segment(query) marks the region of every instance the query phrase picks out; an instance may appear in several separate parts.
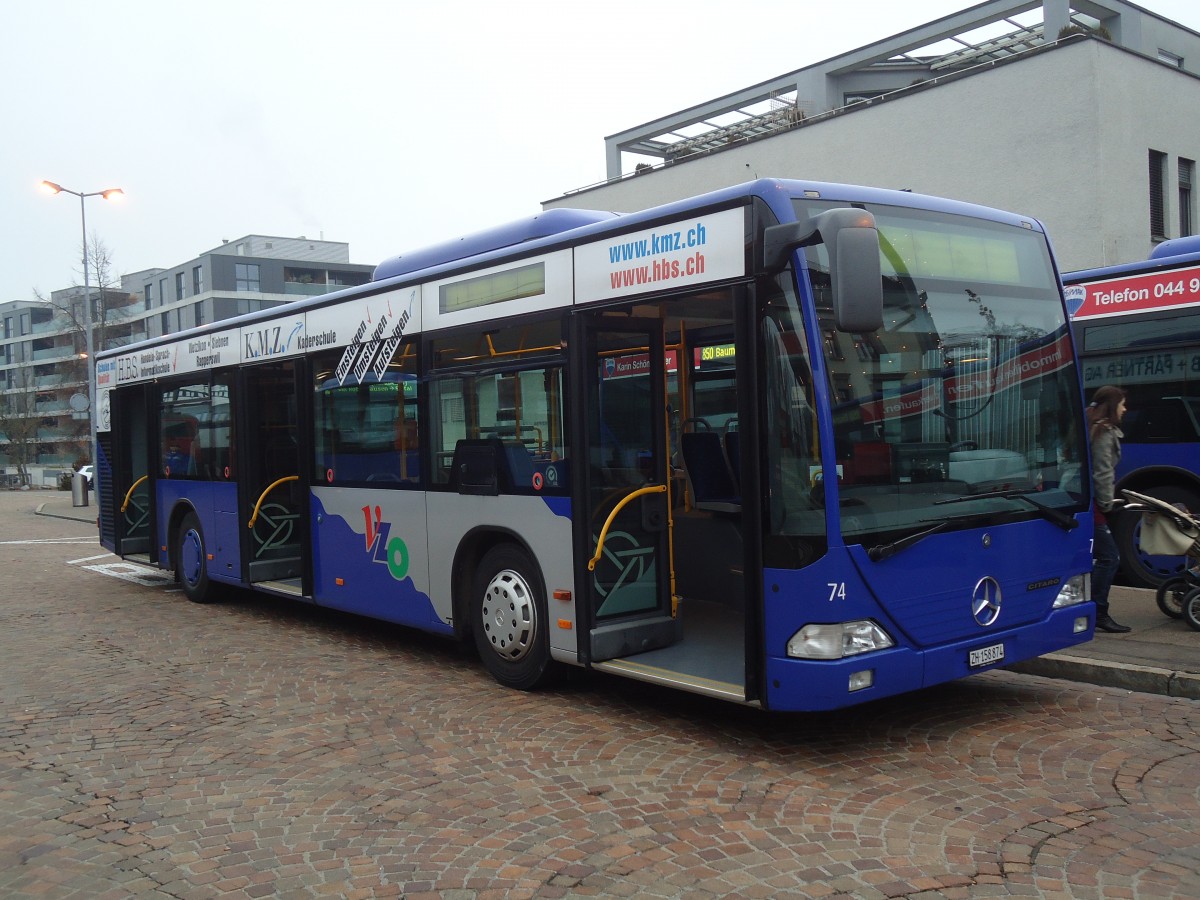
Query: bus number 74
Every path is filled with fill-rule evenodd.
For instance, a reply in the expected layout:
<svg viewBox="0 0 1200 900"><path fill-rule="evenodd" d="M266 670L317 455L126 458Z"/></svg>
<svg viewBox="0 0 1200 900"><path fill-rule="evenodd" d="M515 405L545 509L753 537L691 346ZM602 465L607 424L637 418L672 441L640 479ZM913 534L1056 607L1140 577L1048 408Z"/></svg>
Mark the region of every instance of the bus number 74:
<svg viewBox="0 0 1200 900"><path fill-rule="evenodd" d="M846 600L846 591L844 582L838 582L834 583L826 583L830 590L829 601L842 600Z"/></svg>

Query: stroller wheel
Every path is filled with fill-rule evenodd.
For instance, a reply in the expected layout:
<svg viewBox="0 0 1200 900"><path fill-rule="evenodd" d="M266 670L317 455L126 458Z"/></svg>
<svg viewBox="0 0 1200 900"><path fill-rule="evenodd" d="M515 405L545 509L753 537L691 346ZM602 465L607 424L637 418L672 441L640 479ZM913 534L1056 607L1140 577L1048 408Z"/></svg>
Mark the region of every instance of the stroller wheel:
<svg viewBox="0 0 1200 900"><path fill-rule="evenodd" d="M1191 589L1200 585L1188 575L1178 575L1168 579L1159 586L1156 593L1156 601L1159 608L1166 616L1177 619L1182 618L1183 614L1183 601L1185 596Z"/></svg>
<svg viewBox="0 0 1200 900"><path fill-rule="evenodd" d="M1200 587L1196 587L1191 590L1184 596L1183 603L1183 616L1193 630L1200 631Z"/></svg>

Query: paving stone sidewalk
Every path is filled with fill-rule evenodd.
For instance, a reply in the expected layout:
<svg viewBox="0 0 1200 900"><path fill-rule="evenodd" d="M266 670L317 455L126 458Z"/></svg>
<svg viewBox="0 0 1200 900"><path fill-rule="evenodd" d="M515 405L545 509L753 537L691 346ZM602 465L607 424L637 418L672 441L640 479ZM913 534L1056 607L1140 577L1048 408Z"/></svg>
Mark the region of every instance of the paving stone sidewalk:
<svg viewBox="0 0 1200 900"><path fill-rule="evenodd" d="M999 670L931 690L836 713L783 717L604 677L575 678L554 691L526 695L497 687L475 659L450 644L397 628L238 591L213 606L191 604L166 580L131 581L98 550L90 524L37 514L35 502L0 495L0 896L23 898L409 897L413 898L714 897L969 898L1013 897L1194 898L1200 895L1200 701Z"/></svg>

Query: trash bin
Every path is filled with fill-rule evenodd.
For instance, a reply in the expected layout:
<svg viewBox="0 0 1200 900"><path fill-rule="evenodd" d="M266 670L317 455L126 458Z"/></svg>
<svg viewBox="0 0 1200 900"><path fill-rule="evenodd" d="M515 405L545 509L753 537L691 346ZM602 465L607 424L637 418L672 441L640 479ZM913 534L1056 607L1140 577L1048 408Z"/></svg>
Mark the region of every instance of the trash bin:
<svg viewBox="0 0 1200 900"><path fill-rule="evenodd" d="M72 507L88 507L88 484L86 476L81 472L75 472L72 478Z"/></svg>

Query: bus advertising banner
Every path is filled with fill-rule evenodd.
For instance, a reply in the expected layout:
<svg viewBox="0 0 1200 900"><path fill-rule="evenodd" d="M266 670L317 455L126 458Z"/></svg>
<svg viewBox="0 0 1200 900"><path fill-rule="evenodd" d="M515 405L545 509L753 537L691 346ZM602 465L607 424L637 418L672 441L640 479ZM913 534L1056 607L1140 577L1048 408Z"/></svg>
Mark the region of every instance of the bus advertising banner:
<svg viewBox="0 0 1200 900"><path fill-rule="evenodd" d="M745 274L745 212L739 208L689 219L580 246L575 251L576 302L582 303L739 277Z"/></svg>
<svg viewBox="0 0 1200 900"><path fill-rule="evenodd" d="M1076 320L1089 317L1118 315L1172 308L1200 305L1200 265L1186 268L1116 278L1085 284L1069 285L1065 287L1065 296L1071 317Z"/></svg>

